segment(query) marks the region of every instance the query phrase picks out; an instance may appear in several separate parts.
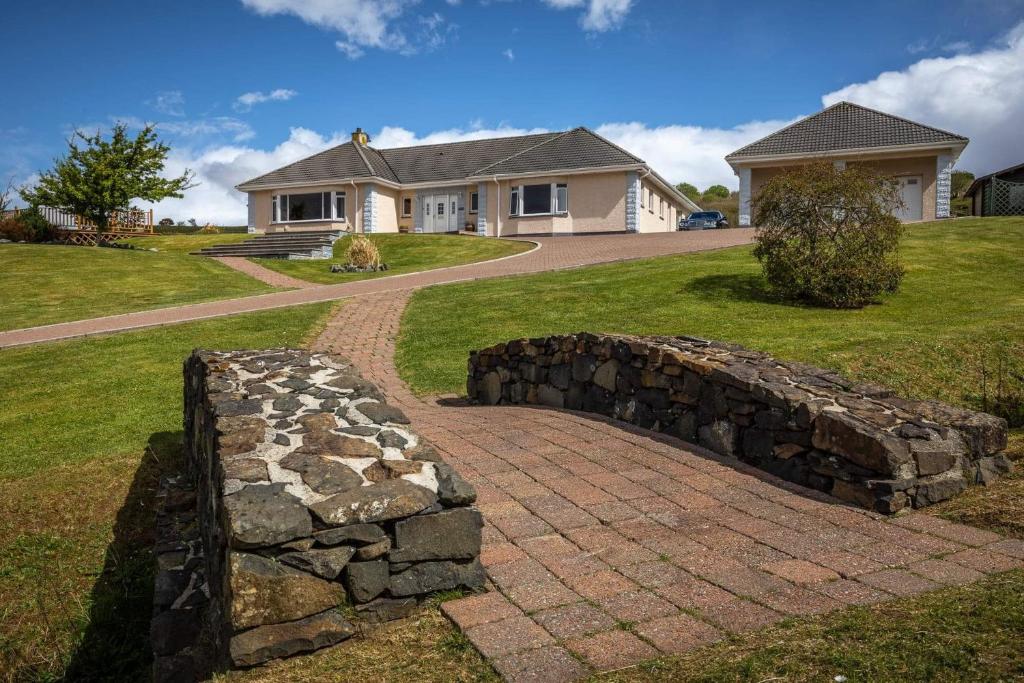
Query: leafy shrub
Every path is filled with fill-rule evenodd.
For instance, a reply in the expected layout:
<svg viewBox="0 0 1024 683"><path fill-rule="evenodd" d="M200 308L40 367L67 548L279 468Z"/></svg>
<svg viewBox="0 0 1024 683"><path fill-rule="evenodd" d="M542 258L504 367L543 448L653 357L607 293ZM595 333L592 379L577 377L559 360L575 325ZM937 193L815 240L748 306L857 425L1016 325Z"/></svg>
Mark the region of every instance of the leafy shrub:
<svg viewBox="0 0 1024 683"><path fill-rule="evenodd" d="M47 242L55 239L57 231L37 209L30 208L13 215L9 215L0 221L0 237L18 242L22 241L29 242Z"/></svg>
<svg viewBox="0 0 1024 683"><path fill-rule="evenodd" d="M351 238L346 254L349 263L360 268L367 268L380 266L381 261L379 252L374 242L362 235L354 235Z"/></svg>
<svg viewBox="0 0 1024 683"><path fill-rule="evenodd" d="M213 225L208 222L204 227L198 230L198 234L220 234L220 229Z"/></svg>
<svg viewBox="0 0 1024 683"><path fill-rule="evenodd" d="M175 223L173 219L169 218L164 218L159 221L158 225L163 226L171 226L175 225Z"/></svg>
<svg viewBox="0 0 1024 683"><path fill-rule="evenodd" d="M676 189L681 193L692 201L699 202L701 198L701 192L693 185L687 182L683 182L676 185Z"/></svg>
<svg viewBox="0 0 1024 683"><path fill-rule="evenodd" d="M881 294L896 292L904 271L898 259L898 245L903 226L892 211L901 205L897 181L862 166L854 166L841 170L827 161L796 168L775 176L763 186L754 202L754 219L757 226L755 255L760 262L770 287L782 296L819 305L837 308L858 308L878 301Z"/></svg>

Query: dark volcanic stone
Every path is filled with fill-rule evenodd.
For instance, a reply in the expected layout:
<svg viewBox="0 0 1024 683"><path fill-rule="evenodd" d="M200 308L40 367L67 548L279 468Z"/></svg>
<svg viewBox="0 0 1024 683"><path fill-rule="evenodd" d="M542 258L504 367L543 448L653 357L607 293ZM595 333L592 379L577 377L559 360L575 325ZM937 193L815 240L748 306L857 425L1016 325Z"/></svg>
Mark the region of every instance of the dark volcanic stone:
<svg viewBox="0 0 1024 683"><path fill-rule="evenodd" d="M382 447L391 447L400 449L404 448L409 443L403 436L392 430L382 430L377 436L377 440Z"/></svg>
<svg viewBox="0 0 1024 683"><path fill-rule="evenodd" d="M296 395L288 395L286 396L277 398L273 401L272 406L275 411L286 413L294 413L303 407L303 405Z"/></svg>
<svg viewBox="0 0 1024 683"><path fill-rule="evenodd" d="M340 584L321 579L266 557L247 553L230 552L228 559L228 572L231 596L230 611L230 622L235 631L260 625L296 620L342 604L345 598L344 590Z"/></svg>
<svg viewBox="0 0 1024 683"><path fill-rule="evenodd" d="M262 401L255 399L218 400L215 405L216 413L219 417L229 417L258 414L262 412Z"/></svg>
<svg viewBox="0 0 1024 683"><path fill-rule="evenodd" d="M326 524L335 525L376 522L405 517L415 514L433 505L437 501L436 493L402 479L390 479L379 483L346 491L310 506L310 510Z"/></svg>
<svg viewBox="0 0 1024 683"><path fill-rule="evenodd" d="M160 613L153 617L150 626L150 637L154 653L158 655L169 655L174 654L195 643L201 628L201 622L202 610L194 608L190 609L171 609Z"/></svg>
<svg viewBox="0 0 1024 683"><path fill-rule="evenodd" d="M287 553L278 557L280 562L325 579L330 580L337 578L356 552L355 548L348 546L341 546L325 549L309 550L302 552Z"/></svg>
<svg viewBox="0 0 1024 683"><path fill-rule="evenodd" d="M362 439L326 431L314 431L304 435L302 447L296 452L311 453L322 455L331 455L339 457L381 457L382 452L377 445Z"/></svg>
<svg viewBox="0 0 1024 683"><path fill-rule="evenodd" d="M354 407L356 410L375 423L380 424L386 423L405 424L409 424L409 420L401 410L397 408L381 402L363 402Z"/></svg>
<svg viewBox="0 0 1024 683"><path fill-rule="evenodd" d="M231 546L238 548L252 548L276 545L295 539L309 536L312 532L312 521L306 507L298 498L284 491L284 483L265 485L247 485L237 492L223 498L224 509L227 516Z"/></svg>
<svg viewBox="0 0 1024 683"><path fill-rule="evenodd" d="M344 433L361 436L375 436L380 432L380 428L375 426L361 425L357 425L353 426L347 427L338 430Z"/></svg>
<svg viewBox="0 0 1024 683"><path fill-rule="evenodd" d="M411 616L418 607L418 602L414 597L400 599L384 598L379 598L364 604L357 605L356 610L361 616L371 623L381 623Z"/></svg>
<svg viewBox="0 0 1024 683"><path fill-rule="evenodd" d="M386 534L379 526L372 524L354 524L347 526L329 529L315 533L313 537L318 544L332 546L352 543L359 545L376 543L386 538Z"/></svg>
<svg viewBox="0 0 1024 683"><path fill-rule="evenodd" d="M1003 454L979 458L975 464L975 476L976 482L985 485L989 484L999 477L1009 473L1013 468L1012 462Z"/></svg>
<svg viewBox="0 0 1024 683"><path fill-rule="evenodd" d="M266 462L256 458L238 458L223 461L224 475L226 479L235 479L249 483L258 482L269 481L269 476Z"/></svg>
<svg viewBox="0 0 1024 683"><path fill-rule="evenodd" d="M334 609L292 622L262 626L236 635L231 638L229 649L232 662L235 666L244 667L253 666L271 660L290 656L302 652L312 651L338 643L354 635L356 631L355 627L338 611Z"/></svg>
<svg viewBox="0 0 1024 683"><path fill-rule="evenodd" d="M217 419L218 441L218 447L222 456L235 455L255 450L258 445L265 440L267 424L261 417L243 416L236 417L221 417Z"/></svg>
<svg viewBox="0 0 1024 683"><path fill-rule="evenodd" d="M434 465L436 478L438 482L438 499L441 504L447 507L463 506L470 505L476 501L476 493L474 488L467 482L448 464L439 462Z"/></svg>
<svg viewBox="0 0 1024 683"><path fill-rule="evenodd" d="M388 562L384 560L376 560L367 562L350 562L345 569L345 584L352 598L357 602L368 602L388 589L390 581Z"/></svg>
<svg viewBox="0 0 1024 683"><path fill-rule="evenodd" d="M293 452L281 459L279 463L281 467L300 473L303 481L314 491L323 495L330 495L356 488L362 485L363 479L351 468L343 463L316 455L307 453Z"/></svg>
<svg viewBox="0 0 1024 683"><path fill-rule="evenodd" d="M402 562L447 559L470 559L480 556L482 519L479 511L466 508L457 508L430 515L422 515L399 521L395 525L395 535L396 547L390 551L389 560L393 562Z"/></svg>
<svg viewBox="0 0 1024 683"><path fill-rule="evenodd" d="M443 590L449 590L457 588L475 589L483 586L485 579L484 570L477 559L467 562L434 561L417 563L404 571L391 575L391 592L396 598Z"/></svg>

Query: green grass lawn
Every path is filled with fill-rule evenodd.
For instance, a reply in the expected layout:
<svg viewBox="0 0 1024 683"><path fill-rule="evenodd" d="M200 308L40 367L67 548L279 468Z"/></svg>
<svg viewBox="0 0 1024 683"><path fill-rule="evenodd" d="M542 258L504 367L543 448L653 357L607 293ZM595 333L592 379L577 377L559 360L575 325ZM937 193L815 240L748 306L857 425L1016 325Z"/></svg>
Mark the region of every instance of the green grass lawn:
<svg viewBox="0 0 1024 683"><path fill-rule="evenodd" d="M734 342L783 357L834 368L853 377L882 382L909 396L934 398L976 406L982 356L992 371L998 354L1019 363L1024 354L1024 218L956 220L909 227L901 249L908 271L899 293L863 310L830 310L793 305L773 300L766 292L758 263L746 247L504 279L434 287L416 292L403 320L396 361L403 376L418 393L463 392L468 351L514 338L580 331L691 335Z"/></svg>
<svg viewBox="0 0 1024 683"><path fill-rule="evenodd" d="M87 247L22 244L0 244L0 331L224 298L231 298L274 291L271 287L208 258L188 256L187 252L210 243L235 241L245 235L138 237L132 241L143 247L156 247L158 252Z"/></svg>
<svg viewBox="0 0 1024 683"><path fill-rule="evenodd" d="M514 255L531 249L533 245L525 242L492 239L460 235L380 234L368 236L376 243L383 262L389 266L389 271L374 273L330 273L330 264L347 264L346 252L349 238L344 237L334 243L334 258L330 260L309 260L251 259L261 265L281 273L306 281L329 284L448 267Z"/></svg>

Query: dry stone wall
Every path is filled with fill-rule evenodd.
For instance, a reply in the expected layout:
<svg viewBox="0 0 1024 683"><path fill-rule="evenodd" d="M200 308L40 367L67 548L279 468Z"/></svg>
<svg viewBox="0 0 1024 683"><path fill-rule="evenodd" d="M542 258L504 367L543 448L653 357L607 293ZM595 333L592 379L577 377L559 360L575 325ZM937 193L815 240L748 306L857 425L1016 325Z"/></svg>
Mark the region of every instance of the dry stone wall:
<svg viewBox="0 0 1024 683"><path fill-rule="evenodd" d="M986 483L1011 468L1001 451L1006 447L1007 424L1000 418L935 402L903 399L884 387L850 381L836 373L800 363L783 361L734 345L686 337L637 337L581 334L515 340L470 354L467 394L482 404L537 404L602 414L697 443L723 456L734 456L782 478L829 493L846 501L884 513L930 505L955 495L974 482Z"/></svg>
<svg viewBox="0 0 1024 683"><path fill-rule="evenodd" d="M194 523L173 521L174 513L164 514L163 526L190 537L167 545L180 554L161 563L181 574L166 584L203 586L205 614L194 631L202 633L215 668L248 666L334 644L355 634L360 620L378 621L407 615L421 597L433 591L483 586L484 574L479 561L482 520L474 506L476 492L413 431L404 413L386 403L379 390L342 358L299 350L276 349L267 351L194 352L185 364L185 436L189 470L186 482L175 482L184 492L168 494ZM182 653L166 646L157 653L157 671L172 669ZM179 600L171 588L155 619L174 622L177 618L164 616Z"/></svg>

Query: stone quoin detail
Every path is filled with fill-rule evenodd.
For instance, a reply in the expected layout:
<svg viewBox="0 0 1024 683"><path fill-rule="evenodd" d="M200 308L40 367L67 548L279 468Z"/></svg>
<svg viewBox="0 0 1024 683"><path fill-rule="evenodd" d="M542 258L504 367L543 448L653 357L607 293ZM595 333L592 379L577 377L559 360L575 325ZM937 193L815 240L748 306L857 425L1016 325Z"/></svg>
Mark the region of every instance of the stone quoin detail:
<svg viewBox="0 0 1024 683"><path fill-rule="evenodd" d="M538 404L601 414L697 443L723 456L735 457L782 478L832 494L839 499L884 513L930 505L958 494L971 483L987 483L1010 469L1010 461L1000 453L1007 444L1007 424L1000 418L935 402L901 399L884 387L850 381L835 373L800 363L783 361L734 345L692 338L605 336L582 333L538 339L518 339L470 354L467 390L470 398L485 404Z"/></svg>
<svg viewBox="0 0 1024 683"><path fill-rule="evenodd" d="M481 588L485 577L479 561L482 520L474 506L476 492L411 429L408 419L342 357L299 350L275 349L266 351L194 352L185 364L185 441L188 475L166 482L158 525L158 572L154 623L155 679L169 680L183 669L200 672L252 665L338 643L357 633L359 621L377 622L409 615L422 596L440 590Z"/></svg>

